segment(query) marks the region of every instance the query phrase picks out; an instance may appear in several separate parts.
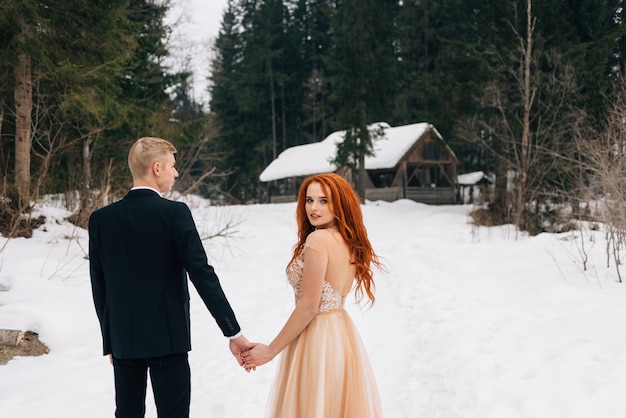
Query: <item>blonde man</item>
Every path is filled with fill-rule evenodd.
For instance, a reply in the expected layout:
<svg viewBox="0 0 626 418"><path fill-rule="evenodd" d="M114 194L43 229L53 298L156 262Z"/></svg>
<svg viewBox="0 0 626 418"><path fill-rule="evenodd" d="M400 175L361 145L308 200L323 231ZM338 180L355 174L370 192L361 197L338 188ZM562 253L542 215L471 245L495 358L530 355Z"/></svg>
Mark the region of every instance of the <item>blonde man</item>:
<svg viewBox="0 0 626 418"><path fill-rule="evenodd" d="M136 141L129 151L128 163L133 179L133 187L123 199L92 213L89 222L89 246L90 270L93 298L102 333L104 355L109 355L114 366L116 409L116 418L144 417L147 377L149 372L159 417L184 418L189 417L190 395L190 371L187 354L191 348L188 276L223 333L230 341L230 350L241 365L240 354L248 345L213 268L208 264L207 257L190 211L186 204L162 198L161 194L171 191L178 173L175 167L176 148L168 141L160 138L145 137Z"/></svg>

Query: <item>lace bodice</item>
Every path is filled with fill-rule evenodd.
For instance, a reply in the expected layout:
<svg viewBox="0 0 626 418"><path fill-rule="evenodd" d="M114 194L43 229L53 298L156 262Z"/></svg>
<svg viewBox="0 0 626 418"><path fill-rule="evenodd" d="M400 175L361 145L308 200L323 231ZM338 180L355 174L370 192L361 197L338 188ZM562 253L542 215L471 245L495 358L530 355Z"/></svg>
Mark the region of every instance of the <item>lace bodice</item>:
<svg viewBox="0 0 626 418"><path fill-rule="evenodd" d="M328 312L333 310L342 309L344 305L345 297L331 286L330 282L324 281L323 286L320 303L317 312L318 313ZM295 302L297 306L302 294L303 267L304 263L302 252L287 268L287 275L289 283L294 289Z"/></svg>

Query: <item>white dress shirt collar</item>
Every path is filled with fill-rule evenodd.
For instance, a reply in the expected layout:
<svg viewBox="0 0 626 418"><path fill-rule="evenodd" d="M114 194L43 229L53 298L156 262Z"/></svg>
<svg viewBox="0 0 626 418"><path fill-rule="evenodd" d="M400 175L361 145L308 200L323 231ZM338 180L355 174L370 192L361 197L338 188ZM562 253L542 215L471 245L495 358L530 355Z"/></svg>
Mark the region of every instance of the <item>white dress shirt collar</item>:
<svg viewBox="0 0 626 418"><path fill-rule="evenodd" d="M153 191L162 197L162 194L157 190L151 187L147 186L136 186L131 188L131 192L133 190L141 190L141 189L145 190L149 190Z"/></svg>

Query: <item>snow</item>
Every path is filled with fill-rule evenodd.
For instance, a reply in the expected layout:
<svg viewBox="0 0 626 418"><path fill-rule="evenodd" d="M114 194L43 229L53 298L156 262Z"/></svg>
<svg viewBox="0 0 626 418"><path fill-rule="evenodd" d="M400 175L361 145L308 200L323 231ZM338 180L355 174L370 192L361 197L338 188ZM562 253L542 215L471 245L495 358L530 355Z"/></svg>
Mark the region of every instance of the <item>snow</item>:
<svg viewBox="0 0 626 418"><path fill-rule="evenodd" d="M392 127L388 125L384 128L384 136L375 138L373 142L373 156L366 156L365 161L365 168L369 170L394 168L405 155L409 151L428 129L434 129L433 126L427 123L417 123L414 124ZM439 134L435 131L438 136Z"/></svg>
<svg viewBox="0 0 626 418"><path fill-rule="evenodd" d="M289 177L304 176L326 172L334 172L337 168L331 161L336 157L336 146L343 141L346 130L333 132L321 142L295 146L285 150L263 170L259 177L261 181L266 182ZM374 150L374 155L365 157L365 168L369 170L394 168L403 157L428 129L432 129L440 139L441 136L430 123L419 123L393 127L383 121L369 125L370 131L376 131L379 127L383 129L384 135L373 140Z"/></svg>
<svg viewBox="0 0 626 418"><path fill-rule="evenodd" d="M626 288L618 283L614 265L606 267L604 232L592 231L526 236L507 226L485 228L468 224L469 205L431 206L403 200L394 202L367 202L363 209L371 241L388 266L386 272L376 272L377 298L373 309L360 309L348 300L347 308L364 340L378 383L386 417L491 418L553 418L626 417L626 332ZM94 418L114 416L113 370L101 353L101 340L90 291L86 231L63 221L68 214L58 200L50 199L35 211L46 216L48 222L29 239L0 239L0 285L11 290L0 292L0 328L31 330L51 349L49 354L38 357L19 357L0 367L0 410L3 417ZM206 241L206 249L248 339L269 342L280 329L293 307L293 296L283 272L296 238L295 203L214 207L199 197L186 197L204 237L231 223L230 236ZM247 375L228 352L227 343L196 293L192 293L192 417L263 418L266 399L275 372L276 360ZM147 400L147 418L156 416L151 394ZM583 256L589 257L583 270Z"/></svg>
<svg viewBox="0 0 626 418"><path fill-rule="evenodd" d="M334 158L336 154L336 145L343 140L343 131L331 133L325 140L319 142L291 147L286 149L261 172L259 179L264 182L295 176L305 176L325 172L334 172L337 166L331 162ZM294 161L298 161L298 164L293 164Z"/></svg>
<svg viewBox="0 0 626 418"><path fill-rule="evenodd" d="M471 173L460 174L457 176L457 180L458 184L462 186L475 185L480 181L485 178L490 181L483 171L469 172Z"/></svg>

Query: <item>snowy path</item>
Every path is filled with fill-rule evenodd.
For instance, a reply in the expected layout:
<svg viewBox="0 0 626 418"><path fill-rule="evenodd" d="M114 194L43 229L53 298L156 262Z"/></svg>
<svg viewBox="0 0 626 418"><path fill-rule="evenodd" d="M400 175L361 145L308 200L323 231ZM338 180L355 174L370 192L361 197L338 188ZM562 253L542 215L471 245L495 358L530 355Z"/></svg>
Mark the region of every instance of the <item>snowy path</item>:
<svg viewBox="0 0 626 418"><path fill-rule="evenodd" d="M614 271L605 267L601 233L586 243L591 258L588 271L583 273L578 255L579 239L567 234L517 238L511 228L474 228L467 223L467 206L434 207L402 201L393 203L370 203L363 208L372 242L387 264L388 272L377 273L377 302L371 310L347 307L363 337L376 373L386 415L390 418L551 418L626 417L626 404L622 401L626 388L626 289L615 282ZM5 417L113 417L112 370L100 353L100 337L92 305L85 257L86 233L62 222L51 223L31 240L12 240L1 254L0 280L13 282L12 291L0 293L0 327L28 329L38 332L51 349L49 356L16 359L0 368L0 410ZM229 207L207 207L197 198L190 203L200 229L208 231L229 219L239 222L234 238L209 242L206 248L248 338L267 342L279 330L290 311L294 299L283 275L295 237L294 204ZM226 343L196 294L192 294L192 417L261 418L274 370L273 362L251 374L244 373L228 353ZM47 216L61 219L66 213L45 207ZM148 399L148 417L155 417L154 407Z"/></svg>

